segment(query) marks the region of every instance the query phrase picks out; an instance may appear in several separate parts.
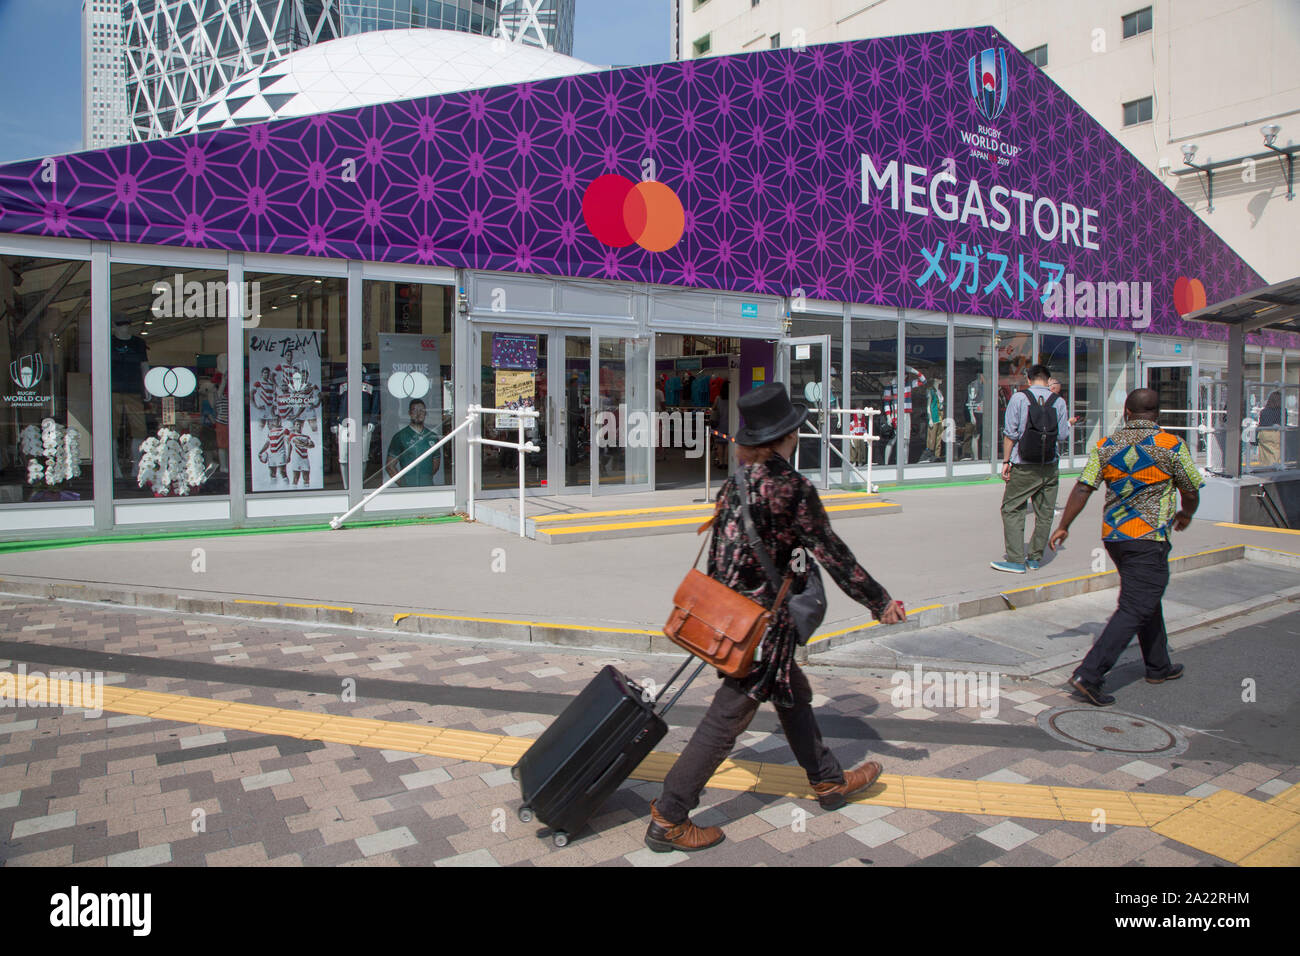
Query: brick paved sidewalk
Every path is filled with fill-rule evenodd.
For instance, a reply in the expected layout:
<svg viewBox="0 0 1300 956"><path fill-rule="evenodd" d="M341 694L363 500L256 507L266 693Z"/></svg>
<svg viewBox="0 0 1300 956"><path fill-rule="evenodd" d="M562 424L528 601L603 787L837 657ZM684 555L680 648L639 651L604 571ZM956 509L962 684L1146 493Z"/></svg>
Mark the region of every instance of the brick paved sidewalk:
<svg viewBox="0 0 1300 956"><path fill-rule="evenodd" d="M807 800L707 789L698 821L725 825L728 842L702 855L652 854L642 843L649 803L660 785L630 780L568 848L555 849L539 825L518 822L519 788L502 766L112 714L89 720L77 712L28 707L0 710L0 861L7 865L412 865L913 865L1213 865L1223 861L1143 828L1073 823L855 805L827 814ZM49 650L123 654L107 681L145 690L532 738L601 665L614 662L634 678L667 677L676 659L552 651L431 638L399 640L340 629L246 622L36 601L0 605L5 640L28 646L26 669L50 671ZM1221 788L1265 800L1300 780L1300 767L1268 764L1128 757L1067 749L1036 731L1036 714L1068 701L1060 689L1027 680L1004 686L996 719L980 718L976 708L942 711L893 707L889 674L849 677L813 675L827 741L846 764L872 756L891 773L1200 796ZM795 763L768 708L739 743L738 759ZM685 694L661 750L679 752L714 689L713 680L702 679ZM339 699L345 677L356 680L357 702Z"/></svg>

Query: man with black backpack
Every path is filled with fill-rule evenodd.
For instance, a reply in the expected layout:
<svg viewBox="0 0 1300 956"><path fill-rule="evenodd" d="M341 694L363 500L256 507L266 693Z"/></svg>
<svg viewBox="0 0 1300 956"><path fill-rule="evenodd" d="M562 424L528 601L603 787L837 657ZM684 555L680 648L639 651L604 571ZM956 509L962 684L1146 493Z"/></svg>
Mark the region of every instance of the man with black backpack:
<svg viewBox="0 0 1300 956"><path fill-rule="evenodd" d="M1051 530L1058 490L1058 443L1070 437L1069 413L1063 400L1049 389L1050 369L1037 363L1024 371L1029 385L1012 395L1008 402L1005 415L1002 477L1006 484L1001 508L1006 552L1005 560L991 562L991 568L1010 573L1039 569ZM1027 506L1032 498L1036 524L1026 557L1024 538Z"/></svg>

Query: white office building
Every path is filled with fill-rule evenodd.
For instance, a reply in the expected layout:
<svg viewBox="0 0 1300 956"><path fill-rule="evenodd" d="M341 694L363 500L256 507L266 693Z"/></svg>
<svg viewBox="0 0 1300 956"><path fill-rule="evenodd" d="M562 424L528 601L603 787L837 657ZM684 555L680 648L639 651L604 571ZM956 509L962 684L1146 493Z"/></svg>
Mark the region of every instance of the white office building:
<svg viewBox="0 0 1300 956"><path fill-rule="evenodd" d="M673 0L674 56L680 59L987 25L997 28L1165 183L1269 283L1284 281L1300 272L1295 236L1300 235L1300 203L1295 202L1294 153L1279 152L1300 143L1300 5L1292 0L1100 0L1080 4L1049 0L682 0ZM1265 128L1274 136L1267 146Z"/></svg>

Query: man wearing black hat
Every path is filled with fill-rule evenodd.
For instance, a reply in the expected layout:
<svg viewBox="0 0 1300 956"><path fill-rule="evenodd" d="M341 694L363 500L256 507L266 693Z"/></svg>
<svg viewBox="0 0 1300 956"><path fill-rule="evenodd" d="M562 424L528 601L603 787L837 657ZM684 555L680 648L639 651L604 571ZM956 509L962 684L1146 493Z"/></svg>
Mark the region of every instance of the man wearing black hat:
<svg viewBox="0 0 1300 956"><path fill-rule="evenodd" d="M808 409L792 404L784 384L772 383L753 390L737 401L745 425L736 433L737 457L742 465L720 488L708 565L709 577L771 609L780 585L769 577L747 531L739 490L743 481L754 531L776 568L795 576L790 593L800 593L809 581L811 558L816 558L846 594L868 607L876 619L887 624L904 620L904 610L861 566L833 530L814 486L789 463ZM705 785L752 720L761 703L769 700L776 708L785 736L823 809L834 810L844 806L850 796L872 785L883 768L873 761L846 772L822 741L811 704L813 691L793 656L800 637L786 603L775 613L748 677L724 679L709 709L665 781L662 796L651 805L651 821L644 841L656 852L703 850L725 839L720 827L699 828L688 819Z"/></svg>

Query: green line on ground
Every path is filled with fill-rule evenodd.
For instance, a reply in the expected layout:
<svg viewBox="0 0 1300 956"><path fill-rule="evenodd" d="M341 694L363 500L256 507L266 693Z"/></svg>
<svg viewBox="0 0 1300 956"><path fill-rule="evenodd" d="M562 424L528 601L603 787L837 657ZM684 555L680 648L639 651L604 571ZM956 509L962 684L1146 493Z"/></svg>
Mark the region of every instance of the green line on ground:
<svg viewBox="0 0 1300 956"><path fill-rule="evenodd" d="M86 537L24 540L0 542L0 555L30 551L102 544L111 544L280 533L308 532L330 530L329 523L274 526L242 528L197 529L182 531L145 534L136 533L116 535L108 534ZM424 524L437 524L464 521L461 515L442 515L440 516L349 522L342 530Z"/></svg>

